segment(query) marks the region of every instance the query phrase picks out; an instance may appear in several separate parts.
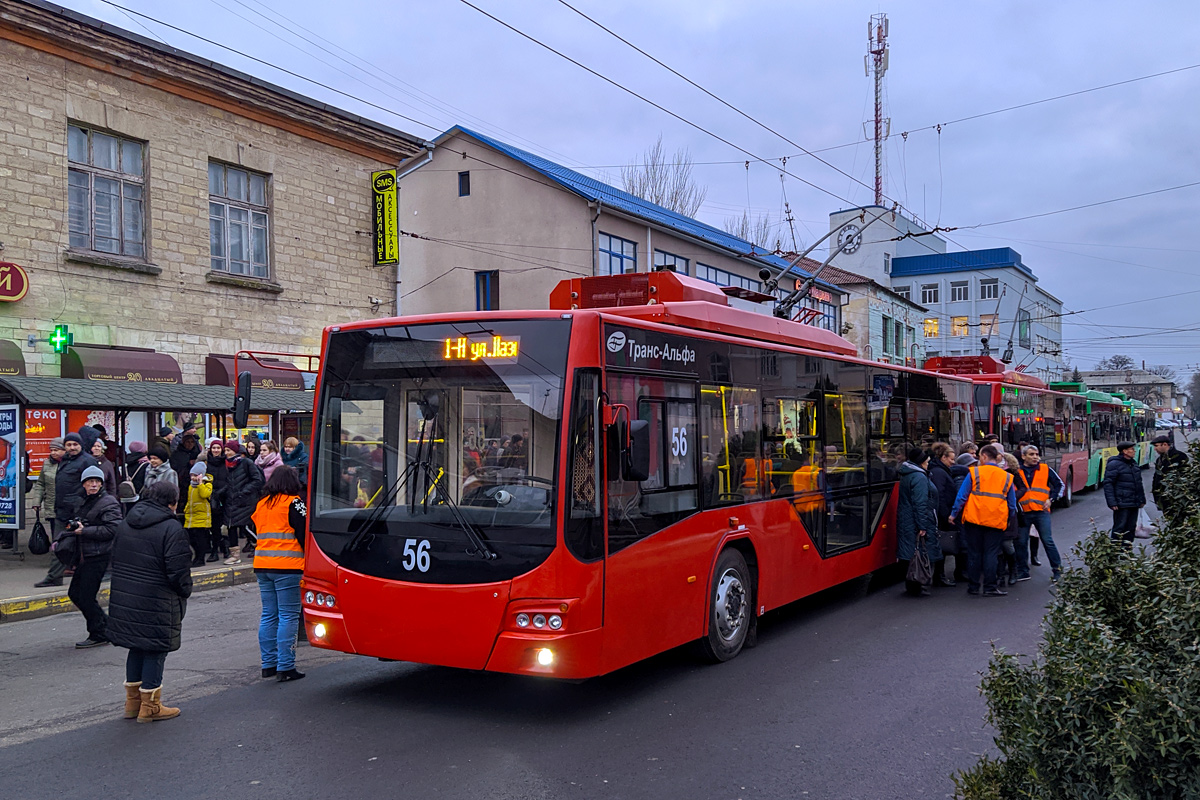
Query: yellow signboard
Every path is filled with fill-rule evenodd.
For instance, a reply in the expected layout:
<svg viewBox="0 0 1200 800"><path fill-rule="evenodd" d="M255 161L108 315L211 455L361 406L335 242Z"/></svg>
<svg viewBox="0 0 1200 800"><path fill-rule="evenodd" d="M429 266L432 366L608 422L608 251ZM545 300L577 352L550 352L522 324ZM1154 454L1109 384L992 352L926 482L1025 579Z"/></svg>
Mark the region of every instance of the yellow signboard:
<svg viewBox="0 0 1200 800"><path fill-rule="evenodd" d="M375 252L374 261L375 265L396 265L399 261L398 183L395 169L372 172L373 218L374 246Z"/></svg>

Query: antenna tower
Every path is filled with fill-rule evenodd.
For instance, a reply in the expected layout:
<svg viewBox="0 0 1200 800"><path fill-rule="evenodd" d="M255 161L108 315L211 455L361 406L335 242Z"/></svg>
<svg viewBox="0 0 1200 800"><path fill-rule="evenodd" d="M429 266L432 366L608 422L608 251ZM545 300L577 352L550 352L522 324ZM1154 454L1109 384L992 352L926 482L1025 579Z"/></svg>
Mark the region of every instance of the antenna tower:
<svg viewBox="0 0 1200 800"><path fill-rule="evenodd" d="M871 16L868 26L868 52L864 60L866 76L874 78L874 128L873 133L875 164L875 205L879 206L883 205L883 142L890 134L890 118L883 118L883 79L888 67L889 53L888 40L888 19L886 14L879 13Z"/></svg>

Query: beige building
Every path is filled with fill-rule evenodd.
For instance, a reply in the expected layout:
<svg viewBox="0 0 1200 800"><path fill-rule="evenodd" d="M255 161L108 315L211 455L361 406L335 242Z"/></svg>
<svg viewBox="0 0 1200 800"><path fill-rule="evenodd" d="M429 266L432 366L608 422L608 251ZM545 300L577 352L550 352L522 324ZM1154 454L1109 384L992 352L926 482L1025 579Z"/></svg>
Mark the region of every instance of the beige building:
<svg viewBox="0 0 1200 800"><path fill-rule="evenodd" d="M925 343L922 323L929 309L864 276L828 265L821 273L822 277L840 286L848 293L849 299L844 308L842 335L855 344L861 357L885 363L921 367L924 362ZM821 264L806 258L801 265L809 271L815 271Z"/></svg>
<svg viewBox="0 0 1200 800"><path fill-rule="evenodd" d="M19 265L28 276L28 292L16 302L0 302L0 341L18 344L29 375L59 376L62 359L45 341L56 324L66 324L78 344L149 348L176 359L185 383L204 383L207 356L246 349L317 352L323 325L394 314L396 267L373 265L371 172L395 167L423 152L424 141L51 4L26 0L0 0L0 261Z"/></svg>
<svg viewBox="0 0 1200 800"><path fill-rule="evenodd" d="M771 269L776 275L788 262L720 230L635 197L623 191L496 140L456 126L436 140L430 155L400 173L400 227L416 236L401 238L400 307L404 315L446 311L547 308L551 289L563 278L669 269L750 293L762 291L761 269ZM840 331L843 291L822 280L804 303L806 320L834 332ZM808 274L796 269L777 288L790 292ZM769 314L769 302L755 307Z"/></svg>
<svg viewBox="0 0 1200 800"><path fill-rule="evenodd" d="M1170 415L1177 411L1181 411L1186 402L1184 397L1178 397L1178 388L1172 379L1160 376L1143 369L1129 369L1127 370L1105 370L1081 371L1079 375L1088 388L1110 393L1119 392L1129 398L1139 400L1154 409L1161 415Z"/></svg>

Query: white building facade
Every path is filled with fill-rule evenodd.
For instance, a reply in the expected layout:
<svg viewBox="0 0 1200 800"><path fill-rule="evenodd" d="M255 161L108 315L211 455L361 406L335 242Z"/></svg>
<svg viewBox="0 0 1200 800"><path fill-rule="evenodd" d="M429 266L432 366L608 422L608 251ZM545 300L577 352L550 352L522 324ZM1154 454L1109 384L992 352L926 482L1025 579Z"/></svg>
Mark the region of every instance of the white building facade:
<svg viewBox="0 0 1200 800"><path fill-rule="evenodd" d="M830 216L831 230L839 231L831 240L831 248L846 242L846 248L832 260L833 265L891 287L895 293L929 310L921 321L925 357L990 355L998 359L1005 355L1011 339L1010 369L1021 369L1046 381L1059 380L1063 372L1061 320L1062 302L1040 286L1038 277L1010 247L947 253L946 241L928 230L920 222L874 205L835 212Z"/></svg>

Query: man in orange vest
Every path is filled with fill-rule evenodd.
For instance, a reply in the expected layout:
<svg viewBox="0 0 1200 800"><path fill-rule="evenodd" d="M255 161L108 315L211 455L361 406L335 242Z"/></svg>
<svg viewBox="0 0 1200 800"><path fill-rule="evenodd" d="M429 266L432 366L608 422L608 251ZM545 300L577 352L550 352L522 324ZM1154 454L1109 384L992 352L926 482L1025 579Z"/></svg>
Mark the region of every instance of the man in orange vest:
<svg viewBox="0 0 1200 800"><path fill-rule="evenodd" d="M1062 494L1064 487L1060 478L1047 464L1041 463L1039 450L1036 446L1028 445L1022 449L1022 467L1016 478L1016 488L1020 512L1018 539L1014 546L1017 565L1017 581L1030 580L1030 527L1036 527L1052 569L1052 582L1057 584L1062 570L1061 558L1051 534L1051 504Z"/></svg>
<svg viewBox="0 0 1200 800"><path fill-rule="evenodd" d="M987 444L979 450L979 464L971 468L960 489L950 516L950 523L963 522L967 547L967 566L968 594L979 595L981 588L980 575L982 571L982 592L984 596L1006 596L1007 592L997 587L997 562L1004 534L1009 522L1017 514L1017 505L1012 476L1001 466L1004 462L1002 451L993 444Z"/></svg>

